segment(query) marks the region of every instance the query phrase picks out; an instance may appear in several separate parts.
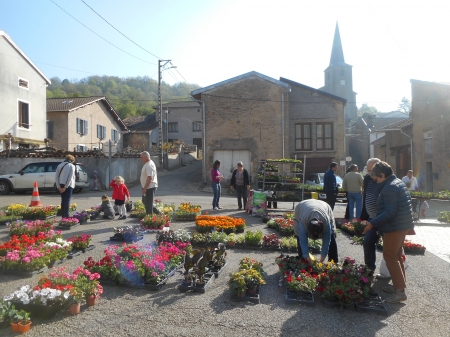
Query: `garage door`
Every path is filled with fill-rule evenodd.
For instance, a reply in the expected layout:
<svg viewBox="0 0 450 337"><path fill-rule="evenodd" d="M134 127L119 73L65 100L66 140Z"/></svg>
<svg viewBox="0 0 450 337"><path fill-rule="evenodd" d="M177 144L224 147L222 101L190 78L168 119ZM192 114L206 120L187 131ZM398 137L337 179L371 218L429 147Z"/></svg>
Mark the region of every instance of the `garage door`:
<svg viewBox="0 0 450 337"><path fill-rule="evenodd" d="M249 174L252 170L252 167L250 167L250 150L215 150L213 157L213 162L218 159L221 163L220 171L225 178L230 181L232 173L236 167L237 162L242 161Z"/></svg>

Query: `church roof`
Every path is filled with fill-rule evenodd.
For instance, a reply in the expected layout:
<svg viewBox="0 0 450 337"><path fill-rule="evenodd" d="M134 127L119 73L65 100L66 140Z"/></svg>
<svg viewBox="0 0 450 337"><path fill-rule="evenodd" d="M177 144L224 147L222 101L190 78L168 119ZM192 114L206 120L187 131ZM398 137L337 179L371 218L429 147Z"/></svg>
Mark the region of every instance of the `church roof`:
<svg viewBox="0 0 450 337"><path fill-rule="evenodd" d="M336 23L335 33L333 43L329 66L351 66L347 64L346 65L344 58L343 49L341 41L338 23Z"/></svg>

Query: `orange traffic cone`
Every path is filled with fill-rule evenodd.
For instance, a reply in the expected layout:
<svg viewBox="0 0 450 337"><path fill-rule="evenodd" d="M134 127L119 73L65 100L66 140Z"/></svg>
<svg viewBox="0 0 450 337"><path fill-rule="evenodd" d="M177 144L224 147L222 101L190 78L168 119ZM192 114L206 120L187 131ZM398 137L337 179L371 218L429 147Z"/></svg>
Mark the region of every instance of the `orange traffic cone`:
<svg viewBox="0 0 450 337"><path fill-rule="evenodd" d="M36 182L34 182L34 189L33 189L31 202L29 206L42 206L41 202L40 201L38 189L38 183Z"/></svg>

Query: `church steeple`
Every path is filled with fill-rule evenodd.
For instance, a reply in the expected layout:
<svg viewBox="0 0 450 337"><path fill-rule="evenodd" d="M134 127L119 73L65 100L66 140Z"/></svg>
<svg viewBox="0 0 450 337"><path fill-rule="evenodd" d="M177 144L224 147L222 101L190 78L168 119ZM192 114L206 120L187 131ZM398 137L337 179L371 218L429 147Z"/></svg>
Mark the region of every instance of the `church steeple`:
<svg viewBox="0 0 450 337"><path fill-rule="evenodd" d="M338 23L336 22L335 32L334 37L331 56L330 58L330 62L329 66L336 65L341 65L345 64L343 50L340 35Z"/></svg>

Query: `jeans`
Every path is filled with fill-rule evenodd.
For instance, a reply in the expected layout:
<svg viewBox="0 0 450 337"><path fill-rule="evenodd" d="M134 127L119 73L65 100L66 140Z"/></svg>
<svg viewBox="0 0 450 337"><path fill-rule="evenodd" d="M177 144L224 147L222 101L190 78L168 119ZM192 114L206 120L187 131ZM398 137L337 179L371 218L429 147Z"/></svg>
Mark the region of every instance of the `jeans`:
<svg viewBox="0 0 450 337"><path fill-rule="evenodd" d="M69 216L70 201L72 196L73 189L72 187L68 187L62 194L61 192L61 213L63 218L68 218ZM63 188L64 188L64 184L61 184L60 187Z"/></svg>
<svg viewBox="0 0 450 337"><path fill-rule="evenodd" d="M212 208L219 207L219 201L221 193L221 187L220 183L212 182L212 187L214 194L212 205L214 207Z"/></svg>
<svg viewBox="0 0 450 337"><path fill-rule="evenodd" d="M241 197L243 201L243 206L245 210L247 202L247 189L245 185L235 185L236 195L237 193L238 205L239 209L240 209L242 208L242 204Z"/></svg>
<svg viewBox="0 0 450 337"><path fill-rule="evenodd" d="M360 218L361 214L362 206L362 196L361 192L355 192L357 193L349 192L348 193L349 216L349 219L358 218ZM356 203L356 215L354 212L354 207Z"/></svg>
<svg viewBox="0 0 450 337"><path fill-rule="evenodd" d="M406 286L406 277L405 270L402 257L403 249L403 243L406 235L409 231L409 229L401 231L396 231L388 233L383 233L383 256L392 279L393 286L398 290L403 290Z"/></svg>
<svg viewBox="0 0 450 337"><path fill-rule="evenodd" d="M156 188L148 188L146 191L146 195L144 196L143 194L142 199L142 201L145 207L146 213L147 214L151 214L155 213L156 214L160 214L160 213L153 204L154 196Z"/></svg>
<svg viewBox="0 0 450 337"><path fill-rule="evenodd" d="M333 211L336 201L336 193L327 193L326 196L326 203L330 206Z"/></svg>
<svg viewBox="0 0 450 337"><path fill-rule="evenodd" d="M373 270L375 270L376 266L376 245L379 239L379 235L377 233L377 228L373 228L367 232L364 236L363 243L364 257L365 265L369 268ZM372 219L368 219L369 222Z"/></svg>

